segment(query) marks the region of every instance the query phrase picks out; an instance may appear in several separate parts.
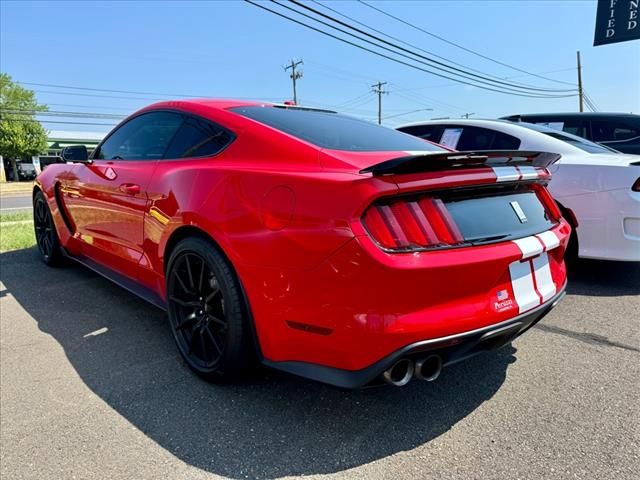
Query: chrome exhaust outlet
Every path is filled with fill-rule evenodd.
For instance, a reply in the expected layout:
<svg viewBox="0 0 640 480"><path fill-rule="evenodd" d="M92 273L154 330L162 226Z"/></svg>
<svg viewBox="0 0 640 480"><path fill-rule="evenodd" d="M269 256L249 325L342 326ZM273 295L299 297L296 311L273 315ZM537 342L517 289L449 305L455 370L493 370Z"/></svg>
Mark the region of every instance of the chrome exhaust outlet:
<svg viewBox="0 0 640 480"><path fill-rule="evenodd" d="M415 368L415 375L418 379L429 382L436 380L440 375L442 368L442 358L438 355L430 355L416 361Z"/></svg>
<svg viewBox="0 0 640 480"><path fill-rule="evenodd" d="M383 373L383 379L390 384L398 387L405 386L412 378L414 374L414 365L412 361L408 359L401 359Z"/></svg>

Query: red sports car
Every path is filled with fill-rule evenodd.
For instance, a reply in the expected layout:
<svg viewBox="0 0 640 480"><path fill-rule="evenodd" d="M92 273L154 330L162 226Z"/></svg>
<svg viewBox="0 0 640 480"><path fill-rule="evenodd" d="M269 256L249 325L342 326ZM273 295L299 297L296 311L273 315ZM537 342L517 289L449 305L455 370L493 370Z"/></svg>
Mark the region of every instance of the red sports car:
<svg viewBox="0 0 640 480"><path fill-rule="evenodd" d="M63 154L67 163L50 165L38 178L33 194L36 238L43 261L51 265L68 256L167 311L177 346L186 363L203 378L220 382L238 377L257 363L348 389L383 381L400 386L412 379L434 380L443 367L480 352L504 345L540 320L563 296L566 280L563 256L571 230L545 188L554 154L531 152L450 152L406 134L333 112L292 106L218 100L160 102L137 112L118 125L88 157L85 147L68 147Z"/></svg>

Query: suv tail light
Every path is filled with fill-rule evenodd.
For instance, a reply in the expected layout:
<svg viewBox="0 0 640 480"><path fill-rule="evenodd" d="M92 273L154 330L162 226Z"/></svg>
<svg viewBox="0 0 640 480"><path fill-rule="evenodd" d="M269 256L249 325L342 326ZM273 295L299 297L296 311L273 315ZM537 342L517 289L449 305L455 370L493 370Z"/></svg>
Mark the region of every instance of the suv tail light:
<svg viewBox="0 0 640 480"><path fill-rule="evenodd" d="M462 243L464 240L459 230L440 198L424 197L419 199L407 200L401 199L381 204L375 204L368 208L363 217L363 224L369 233L383 248L398 251L403 251L443 246L450 246Z"/></svg>
<svg viewBox="0 0 640 480"><path fill-rule="evenodd" d="M634 183L632 187L632 191L639 192L640 192L640 178L638 178Z"/></svg>

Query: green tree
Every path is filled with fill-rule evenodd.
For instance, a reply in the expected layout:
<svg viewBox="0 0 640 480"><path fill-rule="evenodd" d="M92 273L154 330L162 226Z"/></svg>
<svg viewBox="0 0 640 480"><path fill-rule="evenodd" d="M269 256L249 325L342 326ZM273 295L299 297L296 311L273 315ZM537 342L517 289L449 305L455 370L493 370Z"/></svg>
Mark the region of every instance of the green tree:
<svg viewBox="0 0 640 480"><path fill-rule="evenodd" d="M0 155L10 160L13 168L14 180L18 180L18 175L16 161L31 156L46 152L47 146L47 132L34 117L35 113L48 110L48 106L38 104L33 91L24 88L14 82L8 74L0 73Z"/></svg>

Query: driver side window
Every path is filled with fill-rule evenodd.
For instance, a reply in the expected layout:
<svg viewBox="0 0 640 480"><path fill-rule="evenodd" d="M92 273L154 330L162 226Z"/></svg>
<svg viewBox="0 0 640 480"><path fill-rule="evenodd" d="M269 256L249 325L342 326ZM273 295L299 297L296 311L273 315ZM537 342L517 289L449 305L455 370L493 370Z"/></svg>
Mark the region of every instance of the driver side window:
<svg viewBox="0 0 640 480"><path fill-rule="evenodd" d="M157 160L162 158L171 140L183 121L183 116L177 113L169 112L151 112L137 116L120 127L111 134L98 149L94 158L109 160Z"/></svg>

